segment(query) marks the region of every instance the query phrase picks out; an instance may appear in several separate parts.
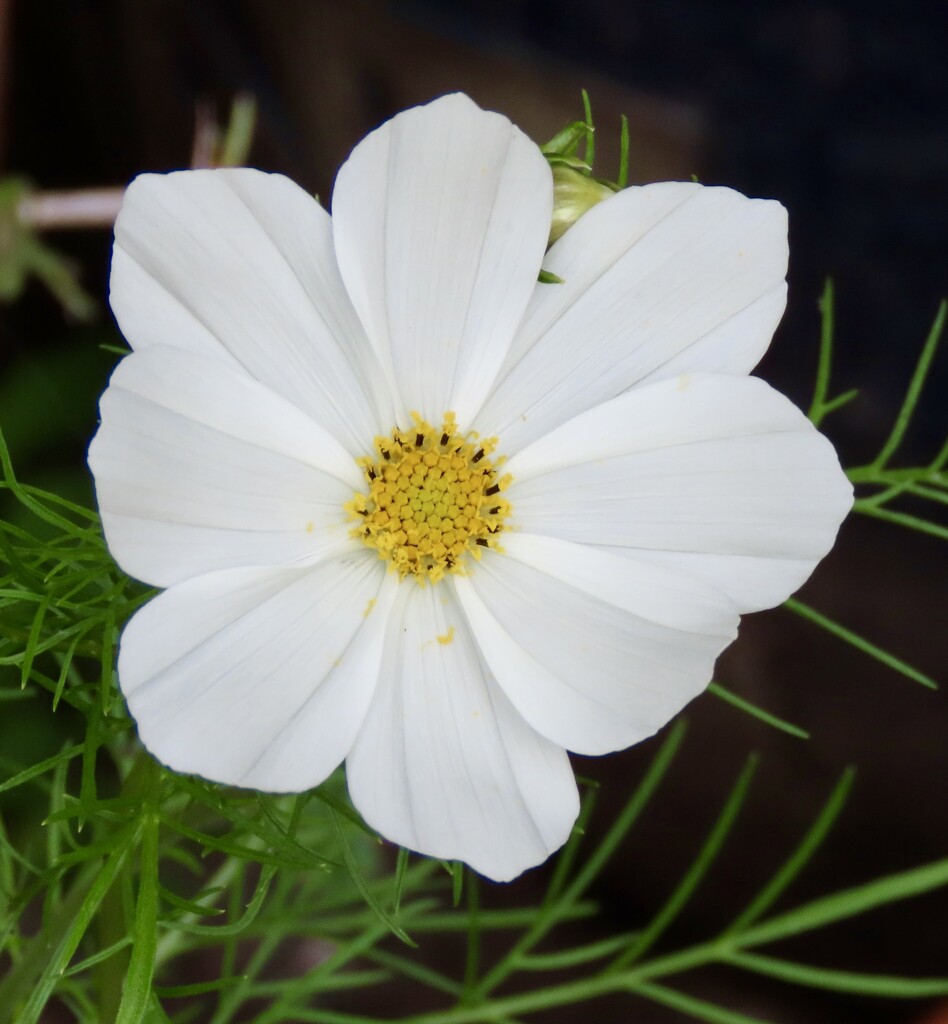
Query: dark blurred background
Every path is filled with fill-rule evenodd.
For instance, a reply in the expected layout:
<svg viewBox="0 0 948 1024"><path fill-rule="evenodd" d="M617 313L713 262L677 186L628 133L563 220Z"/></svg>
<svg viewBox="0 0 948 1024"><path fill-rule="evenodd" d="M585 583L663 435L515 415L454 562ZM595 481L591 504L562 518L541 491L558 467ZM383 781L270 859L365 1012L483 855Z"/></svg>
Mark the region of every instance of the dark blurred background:
<svg viewBox="0 0 948 1024"><path fill-rule="evenodd" d="M286 173L328 202L335 169L365 132L398 110L455 88L506 114L540 142L581 113L580 88L589 89L598 125L599 173L615 175L619 113L630 116L632 181L697 178L783 201L791 213L790 309L759 372L804 407L812 388L819 330L817 300L826 275L834 276L837 294L836 390L858 386L861 398L827 423L848 467L871 459L888 430L941 297L948 291L948 75L948 7L943 3L732 2L587 0L348 0L344 3L291 0L0 0L0 174L23 174L43 189L125 184L137 172L189 165L197 102L217 104L222 117L235 92L252 91L260 105L253 164ZM595 892L607 911L597 928L629 929L655 909L693 856L749 749L764 753L755 789L726 853L668 941L682 944L708 936L740 908L794 844L846 763L860 767L855 795L827 847L790 894L796 901L948 854L948 713L943 696L924 690L783 611L752 616L719 668L722 683L812 731L808 743L778 733L706 695L689 710L690 736L665 788ZM85 501L92 500L82 455L95 426L95 403L116 356L99 346L120 343L107 311L108 231L53 233L48 240L72 259L101 313L91 324L72 325L43 288L33 283L16 304L0 309L0 419L22 477ZM945 674L946 560L937 540L854 519L802 597L932 675ZM786 949L787 956L835 967L937 975L948 970L944 899L851 921ZM782 1023L943 1021L935 1007L847 998L759 984L721 970L689 979L682 986ZM944 440L948 357L941 353L900 458L908 465L930 460ZM577 758L577 769L602 782L598 831L629 792L654 744L601 761ZM641 1006L635 1020L663 1022L680 1018L656 1007ZM596 1020L629 1020L627 1007L602 1004ZM587 1008L549 1019L590 1020ZM511 890L498 887L488 898L503 902Z"/></svg>

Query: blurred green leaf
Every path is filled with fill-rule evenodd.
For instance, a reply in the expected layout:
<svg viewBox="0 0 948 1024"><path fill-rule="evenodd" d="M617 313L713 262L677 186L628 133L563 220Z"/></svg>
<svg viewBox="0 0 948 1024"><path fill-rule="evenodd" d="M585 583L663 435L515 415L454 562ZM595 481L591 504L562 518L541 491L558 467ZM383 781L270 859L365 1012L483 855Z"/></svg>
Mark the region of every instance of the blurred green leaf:
<svg viewBox="0 0 948 1024"><path fill-rule="evenodd" d="M48 289L67 315L78 321L86 321L94 318L98 307L94 300L80 285L75 270L68 260L40 239L38 235L19 219L18 210L20 202L30 190L30 184L21 178L0 179L0 302L13 302L19 298L29 278L34 276Z"/></svg>

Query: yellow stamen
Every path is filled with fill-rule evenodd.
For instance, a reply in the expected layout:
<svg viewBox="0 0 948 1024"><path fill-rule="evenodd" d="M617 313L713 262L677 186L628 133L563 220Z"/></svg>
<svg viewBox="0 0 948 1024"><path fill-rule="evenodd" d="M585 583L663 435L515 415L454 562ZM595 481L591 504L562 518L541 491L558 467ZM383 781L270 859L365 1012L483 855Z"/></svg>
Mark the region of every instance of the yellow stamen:
<svg viewBox="0 0 948 1024"><path fill-rule="evenodd" d="M447 412L439 430L413 412L413 427L375 439L376 455L357 459L366 479L368 494L359 493L344 507L358 523L352 533L374 549L401 577L414 576L419 583L439 581L447 572L464 573L467 554L479 559L483 548L498 548L497 538L511 507L501 495L511 478L497 473L504 457L492 458L498 439L478 439L475 434L459 435L454 414Z"/></svg>

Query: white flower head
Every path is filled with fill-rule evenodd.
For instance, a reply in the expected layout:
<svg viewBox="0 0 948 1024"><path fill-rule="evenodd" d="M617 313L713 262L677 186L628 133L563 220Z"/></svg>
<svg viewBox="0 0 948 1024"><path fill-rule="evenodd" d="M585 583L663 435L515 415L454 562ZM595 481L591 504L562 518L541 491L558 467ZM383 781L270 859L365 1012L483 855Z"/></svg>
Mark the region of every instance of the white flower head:
<svg viewBox="0 0 948 1024"><path fill-rule="evenodd" d="M370 825L396 843L505 881L543 860L567 839L579 808L567 751L598 756L649 737L706 687L717 655L735 637L739 613L775 606L800 586L831 546L852 494L832 447L791 403L749 373L765 351L785 306L786 216L780 204L686 182L628 188L593 207L544 255L553 212L551 170L537 147L503 117L454 94L392 118L360 143L337 175L330 216L307 193L283 177L243 168L141 176L130 185L116 228L110 303L133 352L120 363L101 402L101 426L88 453L109 548L128 574L166 590L135 614L122 635L117 674L145 746L166 765L224 783L281 792L312 788L345 760L351 799ZM564 283L537 284L541 264Z"/></svg>

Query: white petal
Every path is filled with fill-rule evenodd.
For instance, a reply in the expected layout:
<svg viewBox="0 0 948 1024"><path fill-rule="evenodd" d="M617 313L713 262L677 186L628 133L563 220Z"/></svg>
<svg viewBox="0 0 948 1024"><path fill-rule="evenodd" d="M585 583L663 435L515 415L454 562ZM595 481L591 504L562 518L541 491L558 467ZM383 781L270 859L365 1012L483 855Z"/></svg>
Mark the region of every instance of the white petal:
<svg viewBox="0 0 948 1024"><path fill-rule="evenodd" d="M506 881L545 859L566 841L578 812L578 795L566 752L538 735L522 720L485 669L461 611L447 586L402 587L404 607L392 613L380 682L371 709L346 763L351 798L367 822L390 840L430 856L463 860L485 876Z"/></svg>
<svg viewBox="0 0 948 1024"><path fill-rule="evenodd" d="M503 555L487 554L469 578L455 578L456 591L485 660L515 707L536 730L555 743L582 754L601 754L626 747L653 735L708 685L717 655L736 636L737 612L727 597L686 574L551 538L512 533L505 537Z"/></svg>
<svg viewBox="0 0 948 1024"><path fill-rule="evenodd" d="M536 146L503 116L478 109L466 96L455 94L400 114L364 139L339 171L332 204L336 257L350 296L382 361L389 361L404 398L403 414L415 410L436 424L447 410L455 411L462 426L469 422L491 387L536 284L551 221L552 181L549 167Z"/></svg>
<svg viewBox="0 0 948 1024"><path fill-rule="evenodd" d="M685 570L724 590L743 612L776 605L799 586L833 544L839 525L852 505L852 490L830 445L789 401L756 378L695 374L640 387L579 416L513 457L505 467L515 478L507 493L520 529L580 543L627 549L633 558L649 560L648 552L675 553L651 561Z"/></svg>
<svg viewBox="0 0 948 1024"><path fill-rule="evenodd" d="M398 585L369 551L302 570L232 569L202 576L169 589L137 612L122 635L118 664L119 681L145 747L169 767L220 782L273 791L302 791L324 780L345 757L364 718L376 684L389 611Z"/></svg>
<svg viewBox="0 0 948 1024"><path fill-rule="evenodd" d="M811 574L815 564L813 558L799 558L727 554L721 555L687 551L648 550L641 548L602 546L599 550L654 565L678 570L707 583L728 595L742 613L775 607L801 587Z"/></svg>
<svg viewBox="0 0 948 1024"><path fill-rule="evenodd" d="M682 370L748 373L765 352L784 308L788 249L786 211L776 202L749 199L731 190L684 183L661 183L625 190L588 211L552 248L543 265L566 283L539 286L495 388L473 425L482 432L499 435L509 455L577 414L610 399L642 380L670 376Z"/></svg>
<svg viewBox="0 0 948 1024"><path fill-rule="evenodd" d="M151 584L164 586L218 568L316 560L340 545L353 546L344 505L363 484L357 465L334 438L291 403L218 358L156 346L123 359L101 401L101 425L88 453L103 523L111 553L128 573Z"/></svg>
<svg viewBox="0 0 948 1024"><path fill-rule="evenodd" d="M249 169L221 169L138 176L129 187L116 224L110 302L123 333L135 350L161 343L227 359L299 407L336 436L353 455L363 454L375 434L391 428L393 411L384 377L349 301L334 261L330 217L312 197L286 178Z"/></svg>

